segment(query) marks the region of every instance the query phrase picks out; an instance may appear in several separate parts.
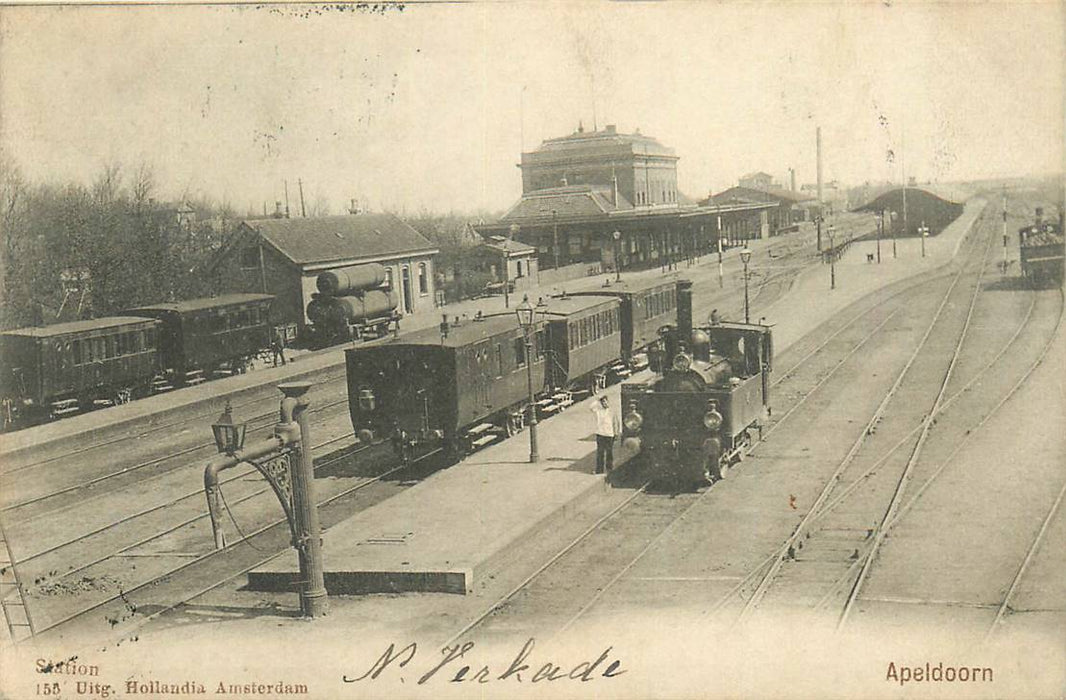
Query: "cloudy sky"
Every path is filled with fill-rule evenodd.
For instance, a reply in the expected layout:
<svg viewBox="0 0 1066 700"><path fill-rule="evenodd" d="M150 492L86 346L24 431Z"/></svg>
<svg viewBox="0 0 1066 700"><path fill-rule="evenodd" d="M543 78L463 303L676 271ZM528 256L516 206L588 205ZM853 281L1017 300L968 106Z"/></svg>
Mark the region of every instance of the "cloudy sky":
<svg viewBox="0 0 1066 700"><path fill-rule="evenodd" d="M693 197L726 187L747 171L764 170L784 179L793 166L801 183L815 181L814 126L822 126L826 177L848 183L899 178L903 152L908 175L939 182L1063 169L1064 20L1058 2L770 2L705 3L413 4L379 13L309 6L11 7L0 8L0 144L33 181L89 181L107 162L152 166L163 197L207 196L245 211L282 198L286 178L294 204L298 177L309 201L327 201L336 214L355 196L375 209L458 211L505 209L520 193L519 154L547 138L610 123L656 137L679 152L679 188Z"/></svg>

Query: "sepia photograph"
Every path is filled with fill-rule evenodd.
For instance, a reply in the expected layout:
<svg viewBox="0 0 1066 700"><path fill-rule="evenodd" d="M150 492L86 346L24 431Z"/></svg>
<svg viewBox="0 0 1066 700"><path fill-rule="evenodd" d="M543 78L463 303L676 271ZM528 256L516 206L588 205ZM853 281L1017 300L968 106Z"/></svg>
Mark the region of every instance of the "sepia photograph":
<svg viewBox="0 0 1066 700"><path fill-rule="evenodd" d="M0 698L165 700L184 697L349 699L1066 698L1066 332L1062 323L1066 194L1066 5L1058 0L471 2L0 2L0 608Z"/></svg>

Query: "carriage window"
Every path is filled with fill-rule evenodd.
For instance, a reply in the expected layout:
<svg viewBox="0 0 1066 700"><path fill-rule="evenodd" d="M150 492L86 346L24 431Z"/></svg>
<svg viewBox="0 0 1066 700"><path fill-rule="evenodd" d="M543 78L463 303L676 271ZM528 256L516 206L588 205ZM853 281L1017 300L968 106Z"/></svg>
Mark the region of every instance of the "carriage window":
<svg viewBox="0 0 1066 700"><path fill-rule="evenodd" d="M547 344L546 331L542 329L536 332L535 341L535 355L538 360L544 357Z"/></svg>
<svg viewBox="0 0 1066 700"><path fill-rule="evenodd" d="M576 347L577 343L577 328L573 325L569 325L569 345L571 348Z"/></svg>
<svg viewBox="0 0 1066 700"><path fill-rule="evenodd" d="M126 333L121 333L116 336L117 350L117 355L120 356L127 354L126 339Z"/></svg>
<svg viewBox="0 0 1066 700"><path fill-rule="evenodd" d="M525 343L524 338L515 338L513 342L516 361L516 366L520 368L525 366L526 362Z"/></svg>
<svg viewBox="0 0 1066 700"><path fill-rule="evenodd" d="M496 357L497 373L497 377L503 377L503 357L502 344L496 343Z"/></svg>
<svg viewBox="0 0 1066 700"><path fill-rule="evenodd" d="M82 340L75 340L73 343L73 360L75 365L82 364Z"/></svg>

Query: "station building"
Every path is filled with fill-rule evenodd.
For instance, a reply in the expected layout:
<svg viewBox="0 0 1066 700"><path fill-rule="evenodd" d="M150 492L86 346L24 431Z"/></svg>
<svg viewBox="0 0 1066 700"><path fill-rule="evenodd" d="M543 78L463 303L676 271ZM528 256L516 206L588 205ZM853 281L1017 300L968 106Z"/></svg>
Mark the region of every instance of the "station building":
<svg viewBox="0 0 1066 700"><path fill-rule="evenodd" d="M699 205L677 190L677 156L673 149L638 131L628 134L619 132L613 124L591 133L580 127L570 135L546 140L534 151L521 154L523 195L497 222L474 227L484 237L503 236L534 247L542 281L549 283L605 270L668 266L717 250L719 236L726 246L769 235L769 222L774 203L750 201Z"/></svg>
<svg viewBox="0 0 1066 700"><path fill-rule="evenodd" d="M385 267L387 284L397 295L399 313L407 314L435 308L435 278L432 261L438 249L410 226L391 214L362 214L309 218L268 218L242 221L235 232L213 259L209 269L216 282L217 292L256 292L276 295L271 314L275 324L285 328L290 340L302 333L309 323L305 309L317 289L316 280L322 272L367 263L378 263Z"/></svg>
<svg viewBox="0 0 1066 700"><path fill-rule="evenodd" d="M744 202L754 202L772 204L772 208L768 210L769 235L774 236L794 229L797 224L803 221L811 220L817 215L819 207L816 199L805 194L774 187L768 182L760 180L758 176L770 177L764 173L757 173L741 178L741 183L748 182L748 185L742 184L713 195L700 202L701 206L727 205Z"/></svg>

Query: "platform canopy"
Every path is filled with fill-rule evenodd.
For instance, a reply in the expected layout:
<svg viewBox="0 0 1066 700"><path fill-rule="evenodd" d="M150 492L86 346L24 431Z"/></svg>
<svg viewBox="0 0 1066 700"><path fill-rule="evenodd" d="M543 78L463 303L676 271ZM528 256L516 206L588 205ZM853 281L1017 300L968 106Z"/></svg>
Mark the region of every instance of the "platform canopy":
<svg viewBox="0 0 1066 700"><path fill-rule="evenodd" d="M928 227L930 236L935 236L960 215L964 208L963 202L968 198L964 192L938 186L928 187L914 187L908 186L905 190L901 187L884 192L866 204L854 210L879 213L885 212L886 230L893 230L897 236L919 236L919 230L923 224Z"/></svg>

